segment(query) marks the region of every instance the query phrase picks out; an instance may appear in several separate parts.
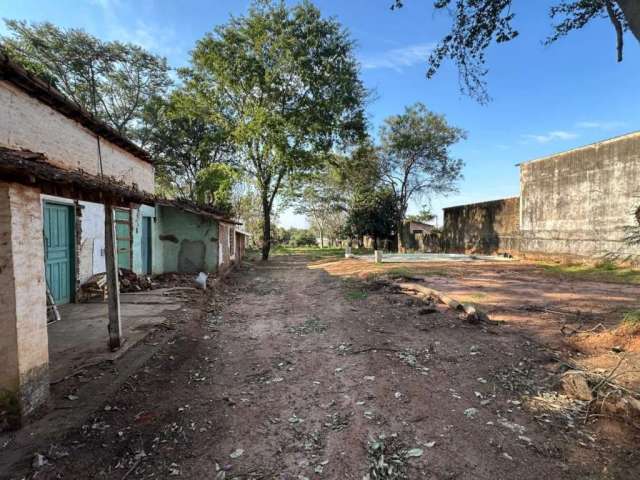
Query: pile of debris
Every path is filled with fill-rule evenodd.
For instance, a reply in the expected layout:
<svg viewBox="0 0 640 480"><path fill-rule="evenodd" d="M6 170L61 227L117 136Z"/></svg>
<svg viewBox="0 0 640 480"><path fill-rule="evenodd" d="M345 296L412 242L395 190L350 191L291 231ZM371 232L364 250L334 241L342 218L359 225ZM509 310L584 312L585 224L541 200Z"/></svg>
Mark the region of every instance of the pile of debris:
<svg viewBox="0 0 640 480"><path fill-rule="evenodd" d="M123 268L118 268L120 292L137 292L153 288L150 276L144 275L139 275L131 270ZM108 297L106 273L102 272L92 276L85 282L81 285L81 296L83 302L95 298L100 298L104 300Z"/></svg>

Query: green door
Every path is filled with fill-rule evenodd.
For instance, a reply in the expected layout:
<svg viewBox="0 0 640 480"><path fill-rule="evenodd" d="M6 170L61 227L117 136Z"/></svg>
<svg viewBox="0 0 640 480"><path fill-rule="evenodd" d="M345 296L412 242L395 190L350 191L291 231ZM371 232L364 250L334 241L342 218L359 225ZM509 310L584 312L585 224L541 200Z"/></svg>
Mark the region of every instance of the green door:
<svg viewBox="0 0 640 480"><path fill-rule="evenodd" d="M131 246L132 242L131 227L131 212L127 209L115 209L116 236L117 250L118 266L119 268L132 269L132 265Z"/></svg>
<svg viewBox="0 0 640 480"><path fill-rule="evenodd" d="M74 228L73 206L44 202L44 230L45 252L45 272L47 284L56 304L62 304L69 303L72 299L74 279L73 234Z"/></svg>
<svg viewBox="0 0 640 480"><path fill-rule="evenodd" d="M151 244L152 240L151 235L152 217L142 217L142 237L141 241L142 259L142 265L143 273L148 274L152 274L152 251Z"/></svg>

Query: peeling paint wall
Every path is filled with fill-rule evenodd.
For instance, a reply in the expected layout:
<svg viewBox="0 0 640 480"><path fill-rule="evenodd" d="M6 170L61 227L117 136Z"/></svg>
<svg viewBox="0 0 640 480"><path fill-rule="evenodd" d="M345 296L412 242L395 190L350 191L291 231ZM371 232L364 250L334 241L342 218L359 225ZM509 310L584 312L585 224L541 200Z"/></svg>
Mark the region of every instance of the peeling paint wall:
<svg viewBox="0 0 640 480"><path fill-rule="evenodd" d="M522 236L521 251L536 255L562 255L572 257L600 257L611 253L622 256L640 254L640 250L630 247L624 243L625 227L637 224L633 213L640 203L640 132L572 150L521 165L521 232Z"/></svg>
<svg viewBox="0 0 640 480"><path fill-rule="evenodd" d="M218 263L218 222L210 218L190 213L169 206L157 206L154 226L152 247L152 270L154 274L169 272L192 272L203 271L212 273L217 271Z"/></svg>
<svg viewBox="0 0 640 480"><path fill-rule="evenodd" d="M519 249L519 197L510 198L449 208L444 209L444 217L443 240L445 251L453 252L491 254L498 253L513 253Z"/></svg>
<svg viewBox="0 0 640 480"><path fill-rule="evenodd" d="M78 123L28 95L6 81L0 80L0 145L15 149L25 149L45 154L51 163L62 168L80 169L92 174L100 174L100 166L96 135ZM153 166L106 140L101 139L102 168L105 175L112 176L130 184L135 183L140 189L150 192L154 192L154 170Z"/></svg>

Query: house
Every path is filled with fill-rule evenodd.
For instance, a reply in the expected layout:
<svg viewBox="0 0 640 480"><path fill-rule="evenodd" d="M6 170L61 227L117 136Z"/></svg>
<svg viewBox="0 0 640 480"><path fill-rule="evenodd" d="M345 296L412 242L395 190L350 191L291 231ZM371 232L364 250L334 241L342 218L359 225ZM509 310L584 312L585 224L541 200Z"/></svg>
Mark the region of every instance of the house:
<svg viewBox="0 0 640 480"><path fill-rule="evenodd" d="M154 194L154 164L144 150L72 103L49 85L31 75L0 52L0 306L0 401L17 406L20 419L26 418L47 400L49 387L47 295L58 305L76 302L81 283L96 273L106 272L109 295L105 332L112 350L119 349L123 341L117 268L126 268L138 273L191 272L221 272L231 267L243 254L244 234L233 220L209 207L183 202L158 199Z"/></svg>
<svg viewBox="0 0 640 480"><path fill-rule="evenodd" d="M503 252L530 258L548 258L562 260L608 258L626 260L640 255L640 249L624 241L630 227L638 226L636 212L640 203L640 132L635 132L520 164L520 196L488 202L444 208L444 238L449 251L471 251L485 253Z"/></svg>

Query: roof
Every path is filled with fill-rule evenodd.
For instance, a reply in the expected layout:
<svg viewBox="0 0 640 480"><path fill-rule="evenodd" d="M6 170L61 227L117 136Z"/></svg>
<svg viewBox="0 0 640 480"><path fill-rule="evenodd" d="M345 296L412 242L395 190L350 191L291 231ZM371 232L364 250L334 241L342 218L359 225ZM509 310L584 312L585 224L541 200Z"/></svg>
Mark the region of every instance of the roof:
<svg viewBox="0 0 640 480"><path fill-rule="evenodd" d="M225 223L238 225L242 224L232 219L229 215L210 206L201 204L185 199L168 199L158 198L155 203L161 206L166 206L175 208L198 215L206 216Z"/></svg>
<svg viewBox="0 0 640 480"><path fill-rule="evenodd" d="M518 163L514 166L519 166L545 160L562 155L586 149L591 148L626 139L636 136L640 137L640 131L636 131L628 133L613 137L588 144L564 151L541 157Z"/></svg>
<svg viewBox="0 0 640 480"><path fill-rule="evenodd" d="M133 187L113 177L93 175L82 170L73 170L61 168L50 164L44 154L25 150L15 150L0 146L0 179L19 183L39 188L42 192L47 194L99 203L104 203L108 201L117 205L126 206L131 203L154 205L155 204L169 206L198 215L210 217L222 222L232 224L240 224L233 220L226 214L211 207L186 200L170 199L161 198Z"/></svg>
<svg viewBox="0 0 640 480"><path fill-rule="evenodd" d="M152 204L155 200L154 196L131 186L115 178L98 176L79 170L64 169L50 164L44 154L23 150L15 150L0 146L0 179L37 187L44 193L75 199L104 203L108 201L118 205L126 205L130 203L143 203Z"/></svg>
<svg viewBox="0 0 640 480"><path fill-rule="evenodd" d="M92 132L116 145L135 156L149 163L154 163L146 151L119 133L113 128L98 120L92 115L68 99L60 92L41 79L31 74L21 66L9 58L4 52L0 51L0 80L8 81L32 97L37 99L65 116L79 123Z"/></svg>
<svg viewBox="0 0 640 480"><path fill-rule="evenodd" d="M510 200L519 200L520 196L515 196L513 197L507 197L499 199L490 200L479 202L474 202L466 204L457 205L443 208L443 211L454 209L462 208L472 206L480 206Z"/></svg>

